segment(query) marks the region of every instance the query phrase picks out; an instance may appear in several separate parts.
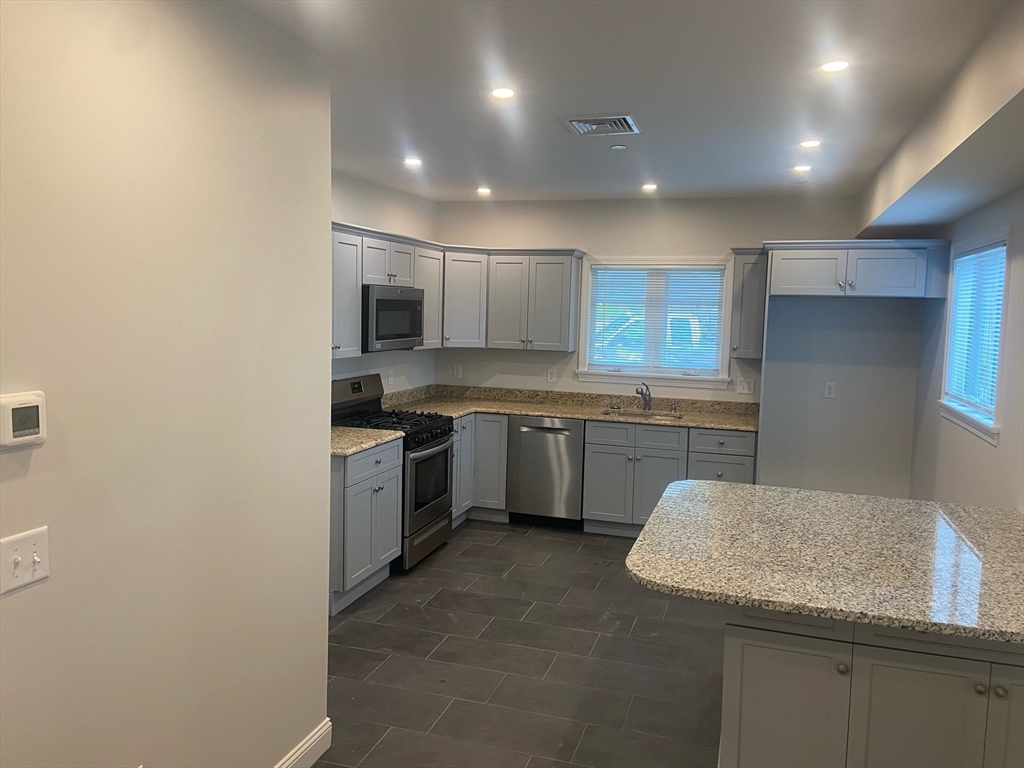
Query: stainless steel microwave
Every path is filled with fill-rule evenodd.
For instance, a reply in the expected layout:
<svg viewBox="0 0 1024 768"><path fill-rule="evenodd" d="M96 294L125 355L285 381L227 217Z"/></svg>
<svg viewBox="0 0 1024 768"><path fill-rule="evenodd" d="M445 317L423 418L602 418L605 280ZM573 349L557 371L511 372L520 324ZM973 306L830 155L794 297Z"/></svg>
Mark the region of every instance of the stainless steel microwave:
<svg viewBox="0 0 1024 768"><path fill-rule="evenodd" d="M378 285L364 285L362 292L362 327L363 333L362 352L371 352L402 349L411 349L423 344L423 313L424 289Z"/></svg>

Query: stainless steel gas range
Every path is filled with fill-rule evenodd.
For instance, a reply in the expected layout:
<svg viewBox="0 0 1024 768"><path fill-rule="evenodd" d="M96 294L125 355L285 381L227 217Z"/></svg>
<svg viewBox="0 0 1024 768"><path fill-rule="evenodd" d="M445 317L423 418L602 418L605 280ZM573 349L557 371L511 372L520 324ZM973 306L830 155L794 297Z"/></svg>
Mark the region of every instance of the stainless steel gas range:
<svg viewBox="0 0 1024 768"><path fill-rule="evenodd" d="M378 373L332 382L332 425L374 429L390 429L404 432L404 486L402 568L409 569L448 540L451 534L453 487L453 418L439 414L383 410L381 400L383 393L382 379Z"/></svg>

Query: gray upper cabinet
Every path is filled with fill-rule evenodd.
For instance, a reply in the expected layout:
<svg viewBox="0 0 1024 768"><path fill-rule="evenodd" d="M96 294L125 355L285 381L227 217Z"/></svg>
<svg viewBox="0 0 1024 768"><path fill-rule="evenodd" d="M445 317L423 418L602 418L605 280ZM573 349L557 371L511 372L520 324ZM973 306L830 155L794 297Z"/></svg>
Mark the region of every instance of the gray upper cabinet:
<svg viewBox="0 0 1024 768"><path fill-rule="evenodd" d="M486 347L487 289L487 256L483 254L473 254L445 252L443 316L443 347Z"/></svg>
<svg viewBox="0 0 1024 768"><path fill-rule="evenodd" d="M362 266L362 239L357 236L335 232L333 236L333 257L332 264L333 298L332 357L336 359L359 356L361 352L361 296L360 277Z"/></svg>
<svg viewBox="0 0 1024 768"><path fill-rule="evenodd" d="M1024 668L993 664L991 671L991 679L984 763L984 768L1019 768L1024 765Z"/></svg>
<svg viewBox="0 0 1024 768"><path fill-rule="evenodd" d="M687 478L687 457L685 452L656 449L642 449L638 446L635 454L634 467L633 499L631 521L635 524L645 524L670 483Z"/></svg>
<svg viewBox="0 0 1024 768"><path fill-rule="evenodd" d="M530 255L529 260L529 303L527 337L528 348L537 350L571 352L576 350L581 260L571 255Z"/></svg>
<svg viewBox="0 0 1024 768"><path fill-rule="evenodd" d="M787 766L793 768L840 768L846 765L847 735L850 700L852 646L847 643L732 627L726 627L722 719L719 768L737 768L749 766Z"/></svg>
<svg viewBox="0 0 1024 768"><path fill-rule="evenodd" d="M440 251L416 247L414 255L414 287L424 290L423 317L423 344L416 349L426 349L439 348L442 344L444 254Z"/></svg>
<svg viewBox="0 0 1024 768"><path fill-rule="evenodd" d="M841 296L845 294L845 285L847 265L847 250L826 250L780 250L772 252L771 277L771 294L776 295L796 295Z"/></svg>
<svg viewBox="0 0 1024 768"><path fill-rule="evenodd" d="M474 502L475 506L505 510L508 430L508 419L507 415L476 413L475 418L475 433L469 438L473 443L473 454ZM466 450L467 435L464 431L462 439L463 451Z"/></svg>
<svg viewBox="0 0 1024 768"><path fill-rule="evenodd" d="M404 287L414 287L414 246L397 243L391 243L390 258L390 268L391 284Z"/></svg>
<svg viewBox="0 0 1024 768"><path fill-rule="evenodd" d="M848 254L846 277L847 281L846 290L847 295L871 297L878 296L924 297L928 261L926 249L897 248L891 249L849 250Z"/></svg>
<svg viewBox="0 0 1024 768"><path fill-rule="evenodd" d="M379 285L385 285L390 284L390 251L391 245L388 241L366 237L362 238L363 250L362 275L361 283L368 285L374 284Z"/></svg>
<svg viewBox="0 0 1024 768"><path fill-rule="evenodd" d="M487 335L487 346L491 348L510 349L525 349L527 345L527 334L529 307L530 257L526 255L491 255L489 259L489 281Z"/></svg>
<svg viewBox="0 0 1024 768"><path fill-rule="evenodd" d="M752 253L740 251L734 257L732 318L731 323L731 357L761 359L765 309L767 270L767 253Z"/></svg>
<svg viewBox="0 0 1024 768"><path fill-rule="evenodd" d="M981 766L984 760L990 665L984 662L857 645L854 649L847 764L851 768L871 766Z"/></svg>
<svg viewBox="0 0 1024 768"><path fill-rule="evenodd" d="M583 518L620 523L633 523L634 457L634 448L608 445L586 444L584 450Z"/></svg>

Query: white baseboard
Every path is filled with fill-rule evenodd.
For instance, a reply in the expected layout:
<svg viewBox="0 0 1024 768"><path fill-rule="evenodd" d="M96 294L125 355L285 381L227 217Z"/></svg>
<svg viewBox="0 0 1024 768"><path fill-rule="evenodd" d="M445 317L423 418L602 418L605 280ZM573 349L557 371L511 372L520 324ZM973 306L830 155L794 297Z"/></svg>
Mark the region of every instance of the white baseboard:
<svg viewBox="0 0 1024 768"><path fill-rule="evenodd" d="M477 520L482 520L503 523L508 523L509 516L507 511L476 507L473 507L468 510L467 515L470 519Z"/></svg>
<svg viewBox="0 0 1024 768"><path fill-rule="evenodd" d="M325 718L323 722L318 726L280 761L275 768L311 768L316 762L327 750L331 746L332 732L332 725L329 718Z"/></svg>

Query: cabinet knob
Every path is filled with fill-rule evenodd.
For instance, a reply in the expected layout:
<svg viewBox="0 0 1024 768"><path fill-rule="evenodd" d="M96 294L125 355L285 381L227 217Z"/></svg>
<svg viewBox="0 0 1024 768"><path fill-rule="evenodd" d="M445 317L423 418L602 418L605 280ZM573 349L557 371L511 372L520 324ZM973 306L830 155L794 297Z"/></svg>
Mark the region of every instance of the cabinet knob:
<svg viewBox="0 0 1024 768"><path fill-rule="evenodd" d="M723 475L724 474L720 471L718 472L717 473L717 477L721 478Z"/></svg>
<svg viewBox="0 0 1024 768"><path fill-rule="evenodd" d="M850 288L854 288L854 281L852 280L848 280L847 283L847 287Z"/></svg>
<svg viewBox="0 0 1024 768"><path fill-rule="evenodd" d="M381 464L382 459L380 458L376 458L374 463L378 465Z"/></svg>
<svg viewBox="0 0 1024 768"><path fill-rule="evenodd" d="M997 686L994 690L995 695L999 698L1006 698L1008 695L1008 690L1001 686Z"/></svg>
<svg viewBox="0 0 1024 768"><path fill-rule="evenodd" d="M839 280L838 282L838 286L842 288L845 284L843 280Z"/></svg>
<svg viewBox="0 0 1024 768"><path fill-rule="evenodd" d="M332 344L332 350L337 350L341 348L341 345L339 344Z"/></svg>
<svg viewBox="0 0 1024 768"><path fill-rule="evenodd" d="M719 445L724 445L725 442L724 439L721 439L718 441Z"/></svg>
<svg viewBox="0 0 1024 768"><path fill-rule="evenodd" d="M526 339L525 338L521 338L521 343L526 343Z"/></svg>
<svg viewBox="0 0 1024 768"><path fill-rule="evenodd" d="M533 343L533 339L531 338L532 339L528 339L527 342L532 344Z"/></svg>
<svg viewBox="0 0 1024 768"><path fill-rule="evenodd" d="M848 674L849 670L849 666L844 663L840 663L837 667L838 672L843 675Z"/></svg>
<svg viewBox="0 0 1024 768"><path fill-rule="evenodd" d="M633 460L633 456L631 455L627 455L627 459L628 461L632 461Z"/></svg>
<svg viewBox="0 0 1024 768"><path fill-rule="evenodd" d="M636 457L636 461L638 462L641 461L642 456L638 454Z"/></svg>
<svg viewBox="0 0 1024 768"><path fill-rule="evenodd" d="M984 684L978 683L974 688L975 692L979 695L986 695L988 690Z"/></svg>
<svg viewBox="0 0 1024 768"><path fill-rule="evenodd" d="M733 345L732 348L733 351L735 351L739 348L738 347L737 345Z"/></svg>
<svg viewBox="0 0 1024 768"><path fill-rule="evenodd" d="M450 340L450 336L448 335L446 335L445 338L445 340Z"/></svg>
<svg viewBox="0 0 1024 768"><path fill-rule="evenodd" d="M464 432L467 428L467 427L464 423L461 427L461 428Z"/></svg>

